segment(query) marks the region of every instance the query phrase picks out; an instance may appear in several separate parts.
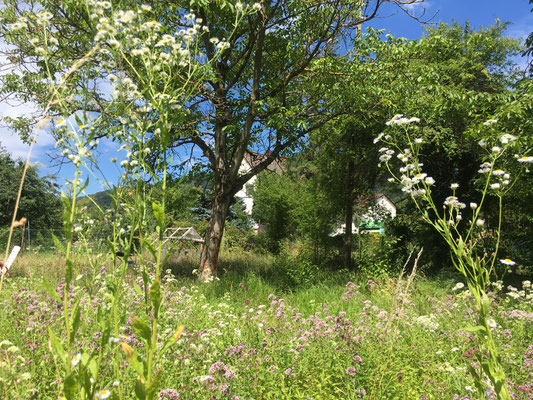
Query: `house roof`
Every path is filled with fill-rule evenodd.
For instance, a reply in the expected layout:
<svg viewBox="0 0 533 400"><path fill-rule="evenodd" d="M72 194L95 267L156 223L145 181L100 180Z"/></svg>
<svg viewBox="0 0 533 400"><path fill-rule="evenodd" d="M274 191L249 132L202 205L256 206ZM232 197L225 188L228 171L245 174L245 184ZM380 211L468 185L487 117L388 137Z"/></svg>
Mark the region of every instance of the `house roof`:
<svg viewBox="0 0 533 400"><path fill-rule="evenodd" d="M374 197L375 200L378 200L383 197L384 198L389 202L397 209L397 206L395 204L386 194L382 193L376 193Z"/></svg>
<svg viewBox="0 0 533 400"><path fill-rule="evenodd" d="M244 159L252 169L254 167L264 160L270 155L270 153L260 154L255 152L247 151L244 155ZM281 164L281 160L276 158L265 168L270 171L276 172L280 172L284 170L284 168Z"/></svg>
<svg viewBox="0 0 533 400"><path fill-rule="evenodd" d="M386 199L395 209L399 208L396 205L386 194L382 193L374 193L376 194L366 196L362 196L362 197L358 199L358 206L363 207L368 206L371 202L376 203L379 199L383 198Z"/></svg>

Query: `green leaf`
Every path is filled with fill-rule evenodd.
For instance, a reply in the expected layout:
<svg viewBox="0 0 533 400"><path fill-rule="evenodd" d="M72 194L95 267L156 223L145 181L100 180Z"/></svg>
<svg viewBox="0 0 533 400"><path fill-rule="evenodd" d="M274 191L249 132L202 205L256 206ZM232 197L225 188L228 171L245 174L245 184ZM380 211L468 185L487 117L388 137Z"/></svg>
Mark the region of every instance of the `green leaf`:
<svg viewBox="0 0 533 400"><path fill-rule="evenodd" d="M482 311L484 316L486 316L489 314L490 302L486 294L483 291L482 298Z"/></svg>
<svg viewBox="0 0 533 400"><path fill-rule="evenodd" d="M474 379L476 382L480 380L480 376L479 375L475 369L472 365L468 364L467 367L470 373L474 378Z"/></svg>
<svg viewBox="0 0 533 400"><path fill-rule="evenodd" d="M159 386L160 388L162 372L160 368L151 380L151 381L150 385L148 385L146 394L146 398L150 400L155 399Z"/></svg>
<svg viewBox="0 0 533 400"><path fill-rule="evenodd" d="M50 342L52 348L57 357L66 365L66 354L62 344L54 334L50 327L48 327Z"/></svg>
<svg viewBox="0 0 533 400"><path fill-rule="evenodd" d="M481 363L481 366L483 370L489 377L493 375L493 373L492 375L493 370L490 365L487 361L485 361Z"/></svg>
<svg viewBox="0 0 533 400"><path fill-rule="evenodd" d="M75 113L74 116L75 121L78 126L84 125L83 121L81 119L77 113Z"/></svg>
<svg viewBox="0 0 533 400"><path fill-rule="evenodd" d="M63 385L64 390L64 394L67 399L67 400L74 399L75 399L77 394L78 394L78 384L75 375L71 374L65 378Z"/></svg>
<svg viewBox="0 0 533 400"><path fill-rule="evenodd" d="M54 245L59 253L64 254L65 254L65 249L63 245L60 241L55 234L52 233L52 238Z"/></svg>
<svg viewBox="0 0 533 400"><path fill-rule="evenodd" d="M457 256L461 258L464 253L464 243L462 239L463 238L460 238L457 244Z"/></svg>
<svg viewBox="0 0 533 400"><path fill-rule="evenodd" d="M103 348L109 343L109 339L111 335L111 330L110 321L107 319L105 320L107 324L102 330L102 335L100 343L101 348Z"/></svg>
<svg viewBox="0 0 533 400"><path fill-rule="evenodd" d="M482 334L486 333L486 328L483 326L476 326L472 327L469 327L463 328L464 331L472 333L477 333L479 334L484 333Z"/></svg>
<svg viewBox="0 0 533 400"><path fill-rule="evenodd" d="M92 385L91 380L91 375L86 371L88 370L81 370L80 381L81 385L83 385L83 390L84 390L86 394L90 394ZM82 357L82 362L83 360L83 355ZM83 399L83 395L82 393L82 397Z"/></svg>
<svg viewBox="0 0 533 400"><path fill-rule="evenodd" d="M152 284L150 288L150 296L151 300L154 310L154 316L157 318L161 301L161 299L160 282L158 277Z"/></svg>
<svg viewBox="0 0 533 400"><path fill-rule="evenodd" d="M143 296L144 294L142 290L139 285L135 282L133 283L133 287L135 291L139 296Z"/></svg>
<svg viewBox="0 0 533 400"><path fill-rule="evenodd" d="M146 343L149 344L151 339L152 333L152 331L149 325L144 321L136 317L133 317L131 326L133 328L137 335L145 339Z"/></svg>
<svg viewBox="0 0 533 400"><path fill-rule="evenodd" d="M164 266L172 255L172 248L171 246L166 252L162 260L161 261L161 266Z"/></svg>
<svg viewBox="0 0 533 400"><path fill-rule="evenodd" d="M142 400L146 400L146 388L144 383L141 377L138 377L136 382L135 384L135 388L134 388L137 398Z"/></svg>
<svg viewBox="0 0 533 400"><path fill-rule="evenodd" d="M146 248L147 248L154 258L155 259L157 259L157 254L155 249L147 240L143 239L143 243Z"/></svg>
<svg viewBox="0 0 533 400"><path fill-rule="evenodd" d="M66 288L68 289L69 286L72 280L73 267L73 263L72 260L68 259L64 262L66 263L65 274L65 278Z"/></svg>
<svg viewBox="0 0 533 400"><path fill-rule="evenodd" d="M112 292L113 296L115 296L117 288L117 287L116 283L110 280L107 280L105 283L107 288L111 294Z"/></svg>
<svg viewBox="0 0 533 400"><path fill-rule="evenodd" d="M61 193L61 200L63 208L63 216L64 220L63 222L65 223L70 220L71 202L69 197L68 197L63 193Z"/></svg>
<svg viewBox="0 0 533 400"><path fill-rule="evenodd" d="M79 187L78 193L80 193L80 194L84 192L84 190L88 187L89 183L89 177L87 177L87 178L81 187Z"/></svg>
<svg viewBox="0 0 533 400"><path fill-rule="evenodd" d="M71 221L70 220L71 214L70 216L71 211L70 206L71 208L71 202L69 198L63 193L61 195L61 200L63 208L63 226L65 237L68 241L71 237L73 232L73 225Z"/></svg>
<svg viewBox="0 0 533 400"><path fill-rule="evenodd" d="M145 287L145 289L148 285L149 281L149 277L148 272L145 265L144 267L143 265L142 277L143 283Z"/></svg>
<svg viewBox="0 0 533 400"><path fill-rule="evenodd" d="M42 283L44 287L50 296L51 297L57 301L57 302L62 303L62 299L61 298L54 288L50 285L50 283L43 279Z"/></svg>
<svg viewBox="0 0 533 400"><path fill-rule="evenodd" d="M79 298L76 303L72 312L70 319L70 324L71 328L70 335L70 342L72 343L77 332L79 328L81 319L81 310L79 306L81 298Z"/></svg>
<svg viewBox="0 0 533 400"><path fill-rule="evenodd" d="M184 325L180 325L176 330L166 341L161 351L161 354L163 354L174 344L175 344L181 335L183 331L184 327Z"/></svg>
<svg viewBox="0 0 533 400"><path fill-rule="evenodd" d="M161 230L164 228L164 221L165 215L164 210L162 206L156 202L153 202L152 205L153 210L157 223Z"/></svg>
<svg viewBox="0 0 533 400"><path fill-rule="evenodd" d="M121 344L122 349L129 363L135 370L140 376L144 376L144 364L142 360L139 356L137 352L129 345L123 341Z"/></svg>
<svg viewBox="0 0 533 400"><path fill-rule="evenodd" d="M93 378L96 379L98 370L97 367L97 363L95 359L91 356L87 354L82 354L82 356L81 360L84 366L86 366L90 373Z"/></svg>

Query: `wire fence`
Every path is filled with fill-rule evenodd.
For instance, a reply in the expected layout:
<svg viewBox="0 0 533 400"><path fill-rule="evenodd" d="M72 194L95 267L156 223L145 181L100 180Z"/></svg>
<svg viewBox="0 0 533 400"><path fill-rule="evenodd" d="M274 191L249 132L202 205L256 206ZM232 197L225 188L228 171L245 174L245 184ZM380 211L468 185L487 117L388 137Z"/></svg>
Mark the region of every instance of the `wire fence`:
<svg viewBox="0 0 533 400"><path fill-rule="evenodd" d="M54 243L53 235L55 235L61 243L65 244L66 242L63 229L55 229L29 228L26 227L22 228L16 228L13 232L11 241L12 245L18 245L24 250L56 251L56 247ZM104 245L106 243L109 236L105 233L92 232L90 236L89 241L91 245L98 246ZM0 248L6 248L9 229L5 228L0 230Z"/></svg>
<svg viewBox="0 0 533 400"><path fill-rule="evenodd" d="M57 250L53 237L54 234L57 239L65 247L67 243L63 229L28 228L26 226L23 228L16 228L13 232L11 242L12 246L20 246L22 251L45 252L56 252ZM83 240L78 240L82 237L75 233L74 246L80 245L83 246L87 245L94 251L109 251L108 243L111 238L110 233L103 231L91 231L89 234L84 236ZM0 249L5 249L9 232L8 228L0 228ZM184 253L199 251L195 246L188 242L181 242L180 251L184 251ZM178 249L173 245L167 242L166 249ZM134 246L138 245L135 242Z"/></svg>

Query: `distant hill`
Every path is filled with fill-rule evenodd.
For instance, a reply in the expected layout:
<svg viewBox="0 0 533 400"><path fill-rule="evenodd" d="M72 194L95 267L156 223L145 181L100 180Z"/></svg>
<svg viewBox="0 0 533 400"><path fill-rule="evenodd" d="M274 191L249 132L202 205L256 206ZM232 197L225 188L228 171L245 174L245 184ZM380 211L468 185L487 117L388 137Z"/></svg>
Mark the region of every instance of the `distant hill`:
<svg viewBox="0 0 533 400"><path fill-rule="evenodd" d="M81 207L86 206L90 209L90 208L94 207L94 203L89 198L89 196L100 206L103 210L112 208L112 203L111 190L106 190L105 191L101 191L95 193L88 196L84 196L79 198L79 203L78 203Z"/></svg>

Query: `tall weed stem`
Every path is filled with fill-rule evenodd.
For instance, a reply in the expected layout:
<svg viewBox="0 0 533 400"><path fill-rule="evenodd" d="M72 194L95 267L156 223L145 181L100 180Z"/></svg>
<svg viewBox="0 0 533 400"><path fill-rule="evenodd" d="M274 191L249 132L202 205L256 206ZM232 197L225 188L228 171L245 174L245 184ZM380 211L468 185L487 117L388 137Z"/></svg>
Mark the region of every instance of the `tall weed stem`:
<svg viewBox="0 0 533 400"><path fill-rule="evenodd" d="M413 137L410 128L411 124L419 122L418 118L405 118L401 115L396 115L386 124L390 127L386 133L382 133L375 139L375 143L381 142L390 147L381 147L380 161L385 164L392 177L389 181L398 183L404 192L410 196L423 219L435 228L451 249L451 260L455 267L466 279L467 286L475 301L477 314L477 325L465 329L477 336L480 348L477 357L481 368L479 372L469 365L469 369L473 377L480 396L484 398L486 392L494 391L499 400L509 400L510 396L505 377L504 368L491 330L496 327L496 322L490 316L490 301L486 293L486 289L490 282L491 275L495 274L495 265L501 237L503 196L513 186L510 182L510 174L500 169L495 170L495 165L516 138L508 133L495 139L503 145L494 146L488 153L488 161L481 164L479 172L485 176L479 204L471 203L472 216L465 234L458 228L463 220L463 210L468 207L457 196L458 184L451 184L452 195L446 198L441 212L436 205L431 190L436 181L423 172L420 157L420 152L423 141L422 137ZM486 222L480 218L481 210L489 193L498 198L498 224L496 230L496 242L494 250L490 255L486 254L478 256L476 250L480 241L479 232ZM395 153L403 164L396 173L390 160ZM487 389L483 375L488 376L491 384ZM495 120L489 120L483 124L490 127ZM502 260L503 263L514 263L510 260ZM481 143L487 145L487 140Z"/></svg>

